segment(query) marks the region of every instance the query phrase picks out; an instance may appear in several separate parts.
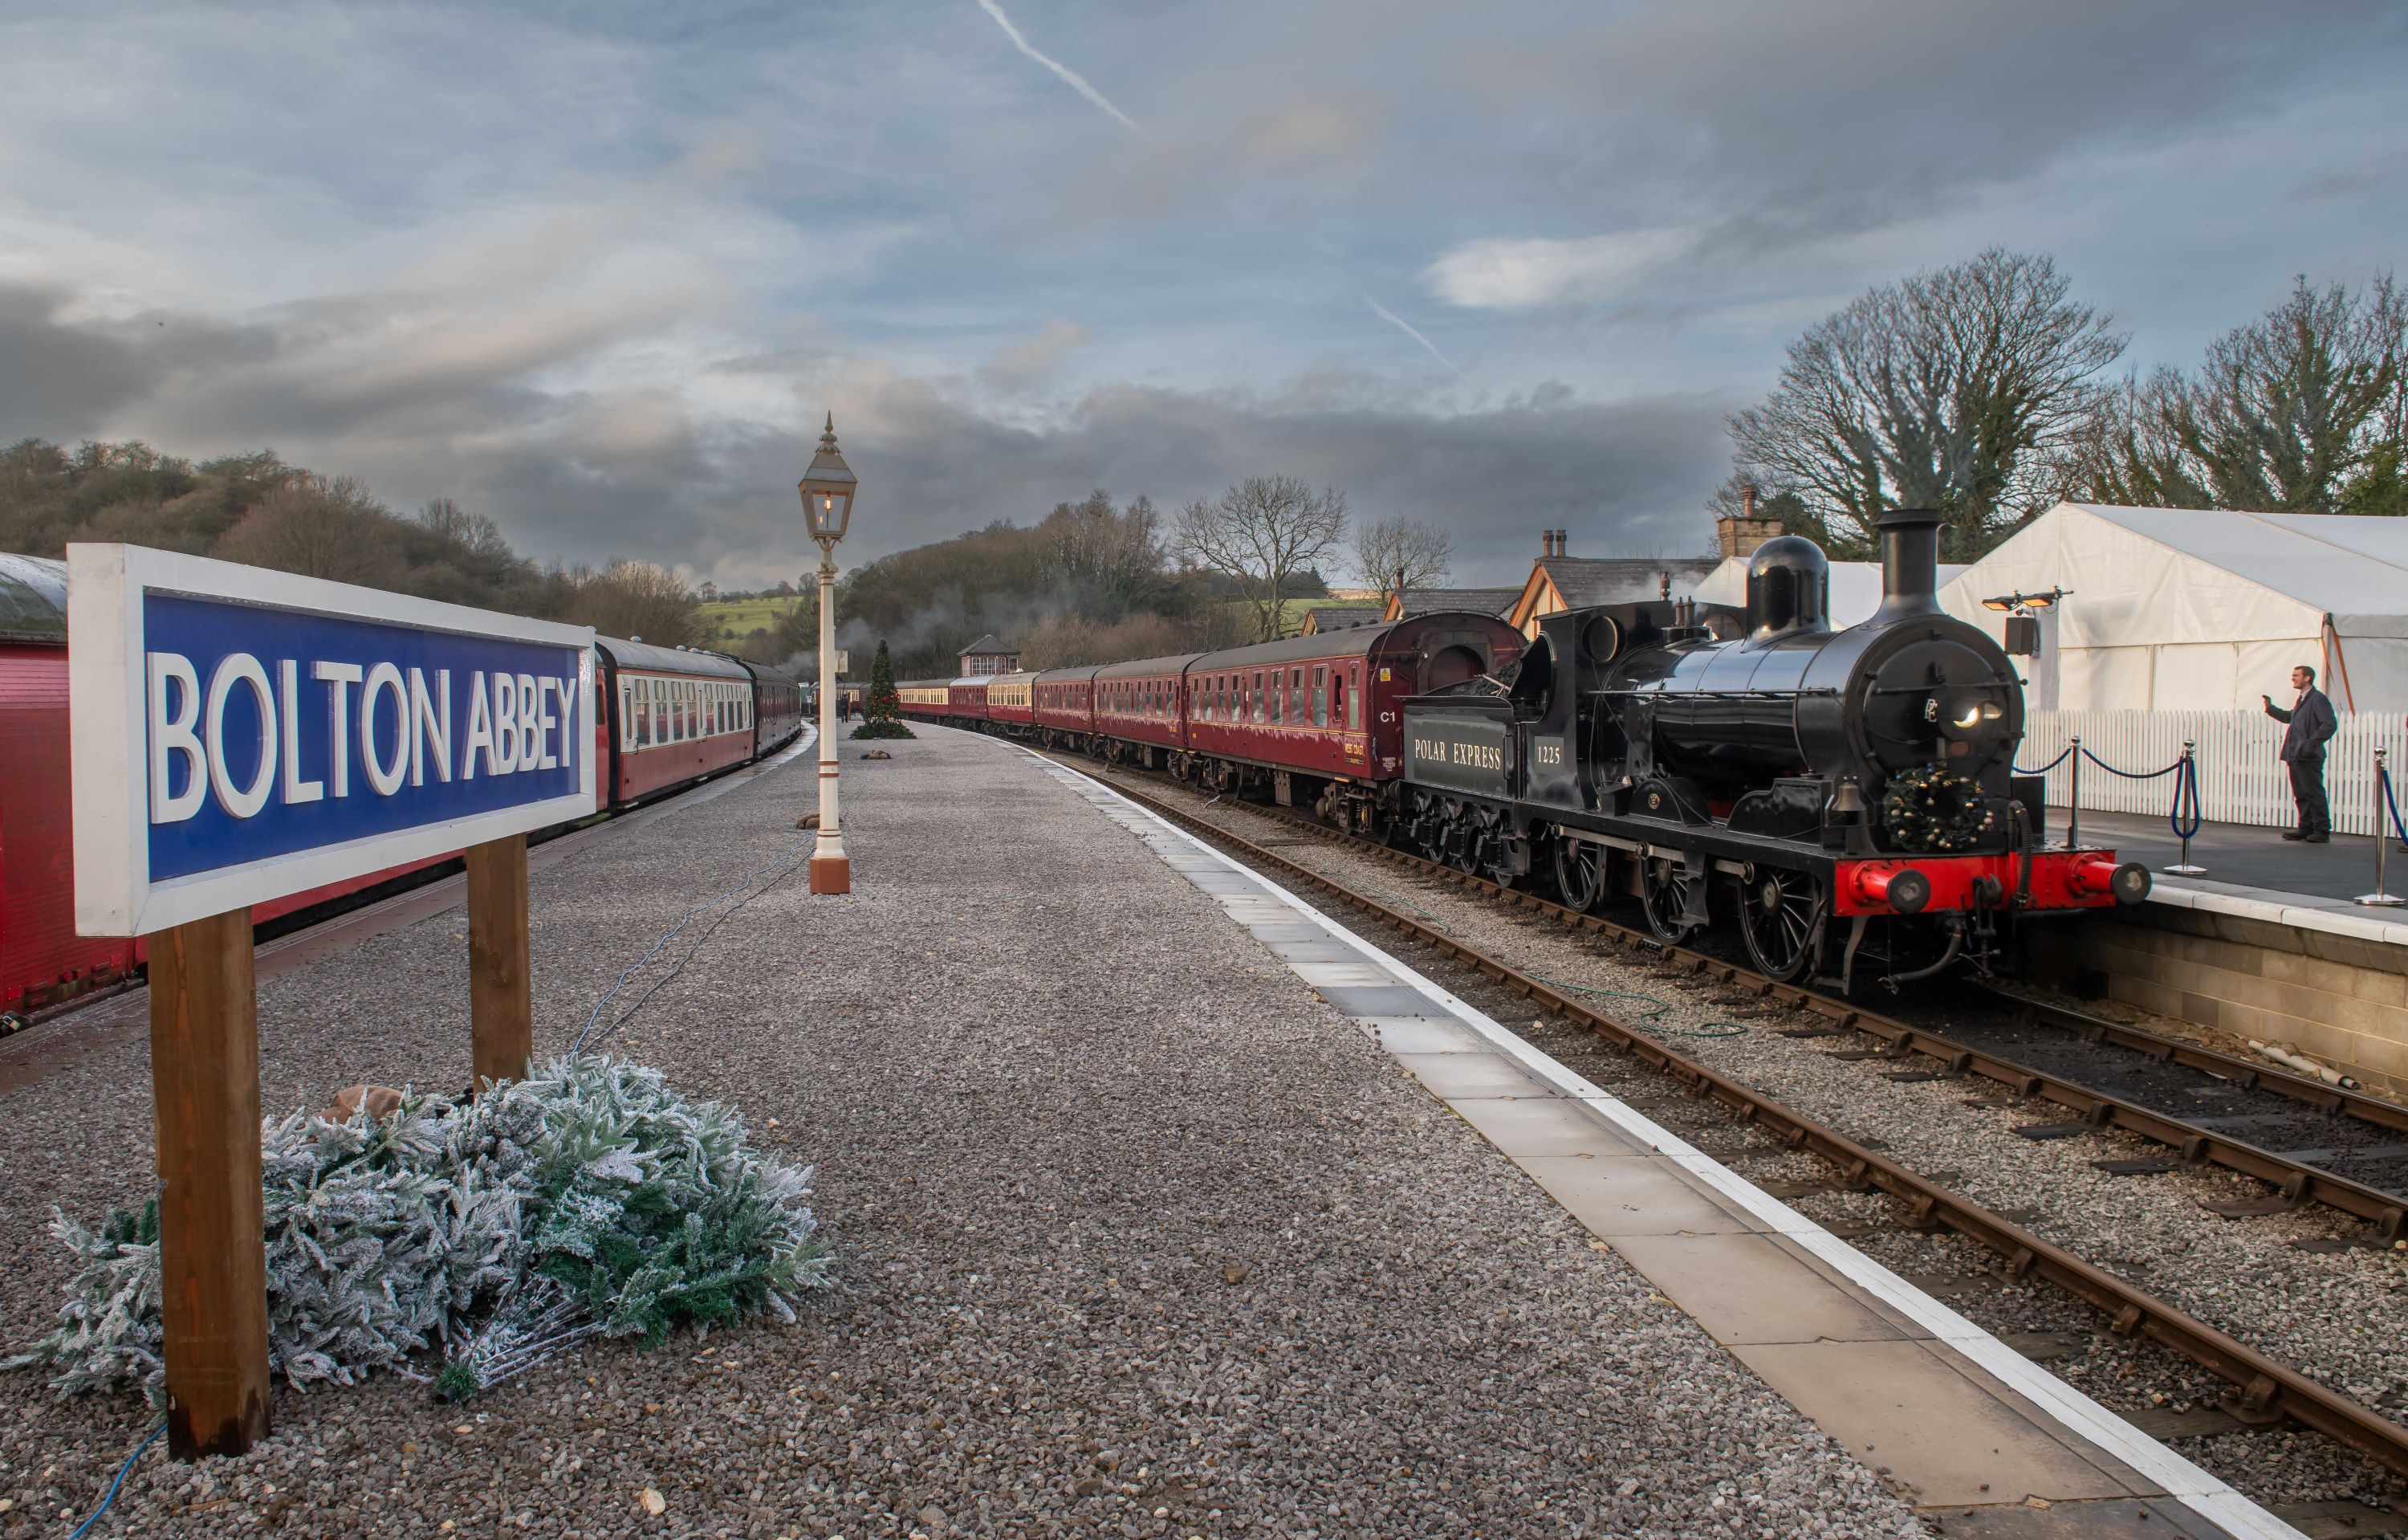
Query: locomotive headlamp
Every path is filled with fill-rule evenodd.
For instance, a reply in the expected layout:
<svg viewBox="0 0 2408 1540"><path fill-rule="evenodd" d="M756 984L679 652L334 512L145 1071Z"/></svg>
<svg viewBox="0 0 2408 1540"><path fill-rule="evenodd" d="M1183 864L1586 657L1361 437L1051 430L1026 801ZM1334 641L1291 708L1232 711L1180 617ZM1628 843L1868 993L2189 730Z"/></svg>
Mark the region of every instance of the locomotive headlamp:
<svg viewBox="0 0 2408 1540"><path fill-rule="evenodd" d="M1986 597L1982 602L1985 609L1999 612L2022 613L2053 608L2070 592L2059 587L2032 593L2016 592L2009 595Z"/></svg>
<svg viewBox="0 0 2408 1540"><path fill-rule="evenodd" d="M2003 714L2002 709L1994 701L1977 701L1970 704L1953 719L1953 725L1958 728L1969 730L1986 723L2000 719Z"/></svg>

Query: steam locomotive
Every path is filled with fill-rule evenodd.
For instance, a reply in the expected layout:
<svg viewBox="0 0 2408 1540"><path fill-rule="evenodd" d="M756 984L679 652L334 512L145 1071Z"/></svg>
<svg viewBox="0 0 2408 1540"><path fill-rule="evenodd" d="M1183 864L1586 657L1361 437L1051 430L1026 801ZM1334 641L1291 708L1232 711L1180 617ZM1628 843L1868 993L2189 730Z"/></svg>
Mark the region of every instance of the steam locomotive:
<svg viewBox="0 0 2408 1540"><path fill-rule="evenodd" d="M1682 600L1603 606L1549 615L1519 658L1489 674L1405 701L1406 763L1393 832L1432 857L1510 883L1547 875L1566 902L1584 910L1611 892L1636 896L1656 936L1679 943L1719 916L1733 920L1756 968L1780 981L1813 974L1848 988L1868 972L1896 986L1967 960L1985 969L2003 956L2013 925L2028 916L2140 902L2150 890L2147 869L2100 848L2049 846L2042 835L2041 780L2013 772L2025 707L2011 660L1985 633L1943 613L1936 598L1938 514L1899 509L1880 517L1885 598L1870 621L1835 631L1828 622L1828 565L1819 546L1795 536L1770 540L1751 557L1744 610Z"/></svg>

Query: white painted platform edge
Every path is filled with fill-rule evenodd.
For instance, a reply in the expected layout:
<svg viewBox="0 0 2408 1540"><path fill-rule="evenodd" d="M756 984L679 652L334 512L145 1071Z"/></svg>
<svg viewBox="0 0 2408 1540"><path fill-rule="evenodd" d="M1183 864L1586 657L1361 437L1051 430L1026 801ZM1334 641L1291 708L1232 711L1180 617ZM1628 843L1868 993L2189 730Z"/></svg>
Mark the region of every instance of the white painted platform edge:
<svg viewBox="0 0 2408 1540"><path fill-rule="evenodd" d="M1556 1086L1632 1136L1644 1140L1774 1230L1816 1255L1858 1287L1907 1316L1995 1378L2027 1399L2079 1440L2102 1449L2240 1540L2307 1540L2304 1535L2223 1481L2131 1425L1888 1269L1538 1049L1481 1012L1330 918L1292 892L1127 799L1110 784L1023 748L1051 772L1095 787L1173 837L1257 885L1303 917L1378 963L1393 977L1432 1000L1539 1077Z"/></svg>
<svg viewBox="0 0 2408 1540"><path fill-rule="evenodd" d="M2263 893L2265 898L2247 897L2240 893L2214 891L2172 879L2155 883L2147 901L2169 907L2228 914L2296 928L2320 931L2389 945L2408 947L2408 925L2375 917L2393 911L2353 908L2345 900L2302 901L2305 896L2267 889L2246 889L2247 893ZM2365 884L2371 890L2373 879L2370 871ZM2408 873L2403 873L2403 885L2408 885Z"/></svg>

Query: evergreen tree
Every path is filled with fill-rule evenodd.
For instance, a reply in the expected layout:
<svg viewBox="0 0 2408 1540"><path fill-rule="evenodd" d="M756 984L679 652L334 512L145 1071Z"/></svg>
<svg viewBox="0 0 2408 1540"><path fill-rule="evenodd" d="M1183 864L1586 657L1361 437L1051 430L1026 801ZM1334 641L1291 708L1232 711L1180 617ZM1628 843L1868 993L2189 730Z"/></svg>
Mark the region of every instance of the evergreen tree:
<svg viewBox="0 0 2408 1540"><path fill-rule="evenodd" d="M916 738L901 718L899 696L895 684L893 666L888 644L883 639L879 642L872 665L870 682L864 700L864 718L851 736L856 739Z"/></svg>

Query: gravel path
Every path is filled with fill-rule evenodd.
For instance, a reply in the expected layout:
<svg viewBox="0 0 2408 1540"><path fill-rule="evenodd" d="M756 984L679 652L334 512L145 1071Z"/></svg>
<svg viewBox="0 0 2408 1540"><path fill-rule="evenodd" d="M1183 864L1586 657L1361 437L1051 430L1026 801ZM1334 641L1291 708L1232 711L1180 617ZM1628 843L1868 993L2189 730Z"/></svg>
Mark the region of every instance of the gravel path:
<svg viewBox="0 0 2408 1540"><path fill-rule="evenodd" d="M813 1163L844 1280L793 1329L760 1324L647 1352L596 1346L458 1412L399 1382L277 1397L275 1437L245 1460L183 1467L147 1456L100 1533L837 1535L1871 1535L1924 1533L1909 1508L1645 1286L1156 857L1005 746L934 731L873 765L847 754L846 811L857 890L850 900L810 900L798 874L738 914L614 1041L690 1092L738 1101L756 1134ZM792 844L813 785L807 759L710 804L597 843L535 879L538 1043L564 1043L614 974L687 908ZM459 1086L467 1076L465 946L456 910L276 980L260 1001L267 1106L314 1103L351 1080ZM149 1164L148 1063L139 1043L100 1049L5 1099L11 1128L0 1199L6 1339L22 1342L47 1324L66 1259L41 1230L53 1202L82 1212L139 1194ZM54 1534L88 1508L146 1420L130 1400L60 1402L23 1374L0 1380L0 1534Z"/></svg>
<svg viewBox="0 0 2408 1540"><path fill-rule="evenodd" d="M2199 1207L2201 1199L2262 1198L2265 1187L2233 1173L2185 1171L2136 1178L2100 1173L2091 1161L2162 1153L2161 1147L2114 1132L2036 1143L2014 1134L2016 1125L2060 1119L2044 1105L1971 1106L2002 1093L1989 1081L1892 1082L1866 1064L1830 1058L1834 1050L1878 1045L1870 1038L1785 1039L1779 1019L1741 1019L1707 987L1625 960L1554 923L1340 845L1314 841L1280 848L1280 854L1342 880L1530 974L1601 991L1591 1003L1828 1126L1866 1142L2278 1359L2396 1418L2408 1407L2408 1250L2302 1253L2291 1239L2358 1233L2363 1227L2321 1206L2244 1221L2223 1220ZM2296 1503L2344 1497L2398 1502L2400 1487L2376 1466L2321 1439L2279 1435L2178 1440L2182 1451L2263 1503ZM2128 1411L2213 1404L2223 1384L2168 1354L2111 1339L2051 1366L2111 1406ZM1478 976L1325 901L1316 905L1471 998L1496 1000L1493 1012L1549 1051L1582 1066L1586 1035L1529 1020L1529 1006L1484 986ZM1650 1115L1672 1119L1758 1183L1827 1175L1819 1161L1777 1152L1714 1114L1681 1114L1679 1097ZM2009 1289L1949 1302L2000 1331L2093 1331L2098 1317L2046 1290ZM1890 1231L1864 1237L1859 1245L1901 1272L1982 1272L1985 1255L1970 1242ZM1221 801L1203 815L1245 837L1293 837L1283 817ZM1815 1195L1798 1205L1826 1223L1866 1218L1878 1202L1853 1195ZM1200 810L1207 799L1153 779L1115 776L1137 788Z"/></svg>

